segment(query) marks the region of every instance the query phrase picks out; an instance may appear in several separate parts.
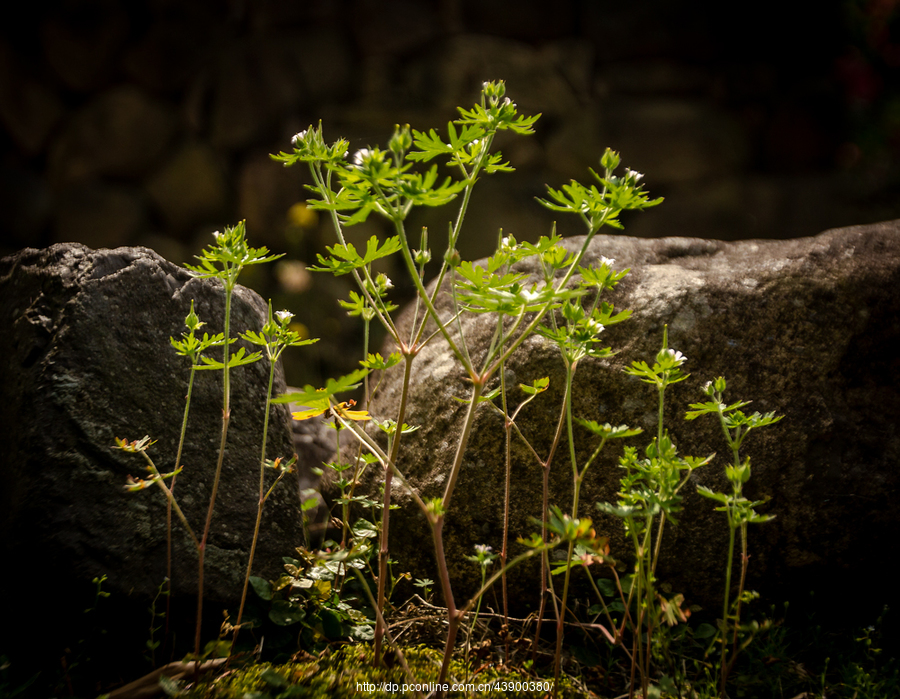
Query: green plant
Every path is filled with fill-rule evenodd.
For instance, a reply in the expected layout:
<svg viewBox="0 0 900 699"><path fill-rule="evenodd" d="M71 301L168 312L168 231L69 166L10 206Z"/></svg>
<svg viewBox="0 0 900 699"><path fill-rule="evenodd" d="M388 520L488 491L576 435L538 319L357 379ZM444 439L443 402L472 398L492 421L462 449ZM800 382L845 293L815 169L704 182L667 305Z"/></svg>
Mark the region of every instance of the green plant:
<svg viewBox="0 0 900 699"><path fill-rule="evenodd" d="M258 630L257 638L264 637L267 656L277 661L288 660L298 649L310 652L321 652L328 643L340 641L367 641L372 639L374 622L369 618L372 614L364 600L365 594L355 578L345 581L348 570L365 568L370 546L367 550L357 550L352 558L348 556L345 560L326 560L303 548L297 548L297 558L284 558L284 573L276 580L271 582L251 575L250 582L256 598L247 605L247 617L253 628Z"/></svg>
<svg viewBox="0 0 900 699"><path fill-rule="evenodd" d="M199 264L187 266L194 276L204 279L216 279L222 284L224 295L224 333L211 337L205 332L201 340L196 333L204 324L195 313L193 301L185 322L187 330L179 341L171 337L171 344L177 353L188 358L192 365L174 470L162 474L147 452L153 441L147 436L140 440L117 439L115 448L143 455L151 478L141 479L129 478L126 488L131 491L141 490L154 484L162 489L167 499L167 570L171 581L171 511L175 512L193 542L198 555L198 586L194 654L200 657L203 608L205 557L225 455L231 414L231 370L261 360L262 352L249 353L242 347L232 354L229 346L238 340L230 332L232 299L239 275L244 268L278 259L279 255L268 255L268 249L250 247L246 240L245 225L241 223L214 234L214 243L198 256ZM197 370L222 371L223 380L222 425L215 470L202 534L198 536L187 520L174 495L176 477L182 471L181 456L187 430L193 381ZM276 485L292 467L296 457L283 464L281 456L273 461L266 460L266 442L275 364L286 347L308 344L316 340L305 340L288 327L292 314L284 310L273 316L270 303L268 321L260 332L250 330L243 336L248 342L263 346L270 364L260 462L260 482L257 515L235 632L235 637L239 629L257 542L263 506ZM278 471L278 476L269 489L265 491L265 474L266 466ZM220 346L223 354L221 362L203 353Z"/></svg>
<svg viewBox="0 0 900 699"><path fill-rule="evenodd" d="M499 554L492 553L491 546L480 544L475 546L475 554L466 558L478 566L481 574L481 587L483 588L485 584L487 575L487 571ZM482 599L479 597L476 603L475 612L472 619L466 643L466 662L468 665L468 660L471 643L471 638L474 632L481 606Z"/></svg>
<svg viewBox="0 0 900 699"><path fill-rule="evenodd" d="M266 459L266 425L262 439L257 516L240 604L226 649L235 652L240 627L257 627L280 659L294 649L321 651L329 644L373 640L372 651L358 654L377 667L395 658L409 680L414 663L392 637L387 621L396 582L411 576L392 571L389 542L394 481L404 486L428 523L436 561L436 578L446 610L446 639L435 681L442 685L452 675L459 628L470 637L482 612L482 595L501 582L505 625L510 625L505 574L531 556L541 560L540 605L529 667L533 666L548 601L554 611L553 693L563 688L563 641L570 628L577 627L579 642L597 635L618 653L614 662L625 669L628 696L705 696L716 687L722 697L740 654L767 624L742 622L743 605L754 595L745 589L748 558L747 525L767 520L742 493L751 468L738 452L749 431L778 421L772 414L743 414L745 403L723 404L724 378L703 387L709 401L692 405L686 419L717 413L734 460L725 470L731 493L699 489L725 513L730 536L722 620L690 629L685 601L655 576L667 528L678 526L683 490L693 472L713 459L681 455L665 427L665 397L668 387L690 377L681 370L687 359L668 345L668 329L652 362L634 361L624 371L657 389L657 431L642 453L628 445L618 463L624 473L615 503L597 503L597 510L620 519L632 548L633 568L627 575L580 502L583 482L609 441L637 437L642 430L580 418L572 412L578 367L615 353L602 342L605 328L629 319L629 310L617 310L606 297L628 273L606 257L590 267L583 263L588 246L603 227L621 228L621 213L655 206L642 185L643 175L627 168L621 175L619 154L605 150L590 185L572 181L537 201L552 211L577 215L587 230L578 247L564 245L554 231L533 243L500 233L496 252L481 263L462 260L458 248L474 186L483 177L513 170L492 147L497 134L530 135L539 116L522 117L500 82L483 83L479 102L447 124L445 135L398 125L385 148L362 148L350 156L346 139L327 144L321 123L294 136L292 152L272 156L284 165L305 164L311 176L309 208L328 213L337 239L313 270L352 277L357 287L340 305L365 325L360 369L289 395L272 396L274 366L284 348L308 343L291 330L289 312L270 313L262 330L245 333L243 339L264 348L270 367L266 405L287 402L303 405L293 419L325 418L335 431L336 458L331 463L340 531L318 551L302 548L285 561L285 574L272 583L251 574L264 503L291 463ZM194 371L213 368L223 374L223 419L216 474L202 535L194 534L173 494L182 448L170 473L161 474L147 454L151 440L119 441L118 448L143 454L151 478L129 483L132 490L157 484L196 545L199 561L198 622L195 649L199 654L204 558L229 424L229 369L260 359L263 352L229 354L231 294L242 267L274 259L267 250L248 247L242 224L219 235L192 270L199 276L221 280L225 294L225 333L214 337L196 335L202 324L191 309L183 337L171 344L192 362L180 442L184 443ZM444 525L453 516L457 484L478 409L501 415L506 448L503 529L498 555L483 544L472 558L481 570L480 588L466 602L457 602L444 545ZM425 497L406 481L403 443L416 426L407 424L407 405L417 354L438 337L445 343L470 383L463 422L439 496ZM514 408L506 368L510 359L534 333L555 344L566 373L554 436L545 454L529 442L516 423L525 408L545 394L550 380L543 376L517 386L526 395ZM523 551L513 557L509 543L511 441L521 439L541 470L543 494L536 532L519 540ZM433 258L426 229L413 249L406 223L414 208L440 206L458 204L432 285L426 287L426 267ZM391 255L399 255L416 292L411 321L402 326L394 319L393 282L377 267ZM550 502L549 472L564 438L568 446L573 496L567 509ZM390 415L372 414L372 399L387 371L403 371L401 391ZM389 221L394 234L383 240L373 236L359 249L346 237L346 229L374 214ZM488 316L494 330L489 346L476 353L463 320L467 316ZM573 571L583 570L598 599L591 608L571 598ZM394 345L385 357L369 349L371 322L379 322ZM381 469L379 495L358 492L366 470ZM734 545L740 532L742 567L736 595L732 596ZM297 696L286 679L262 678L269 690ZM696 656L707 643L722 645L717 663ZM344 430L356 437L356 450L341 447ZM266 489L266 467L276 468L278 478ZM579 441L591 446L588 459L579 462ZM361 406L344 395L362 387ZM429 597L434 580L414 582ZM203 354L221 346L222 361ZM507 663L511 656L508 630L504 642ZM550 550L563 546L561 558L551 559ZM308 496L303 515L319 501ZM532 277L522 271L524 262L537 271ZM353 520L360 508L370 519ZM501 565L487 575L495 556ZM452 174L438 175L441 162ZM385 637L394 654L384 653Z"/></svg>
<svg viewBox="0 0 900 699"><path fill-rule="evenodd" d="M226 448L227 436L231 415L230 405L231 397L230 372L232 368L251 363L262 357L258 352L245 357L243 347L233 356L229 356L231 311L232 296L240 273L245 267L274 260L280 256L268 256L265 248L251 248L246 241L244 222L234 227L227 227L223 232L214 234L215 244L205 249L198 258L200 264L187 266L198 278L217 279L222 283L225 296L223 358L221 363L206 357L201 357L207 366L222 370L223 377L223 400L221 436L216 466L203 533L198 548L198 595L195 646L195 654L200 652L202 618L205 552L211 526Z"/></svg>
<svg viewBox="0 0 900 699"><path fill-rule="evenodd" d="M676 515L680 512L682 499L679 493L694 470L707 464L713 458L681 457L664 427L665 392L668 386L689 378L680 368L687 360L682 353L668 347L667 330L664 330L662 347L651 365L644 361L635 361L624 371L657 388L658 396L657 435L645 449L645 458L639 459L636 448L626 447L619 465L626 471L616 503L597 503L598 510L622 518L627 536L631 539L635 559L634 574L628 579L627 591L620 584L618 589L623 601L624 616L618 636L628 623L632 633L631 661L631 690L633 696L636 674L639 678L642 696L647 696L651 678L651 660L654 654L654 644L659 655L668 655L662 625L670 626L686 620L681 595L666 599L657 588L656 572L666 521L677 523Z"/></svg>
<svg viewBox="0 0 900 699"><path fill-rule="evenodd" d="M733 464L725 467L726 476L732 487L732 493L718 493L704 486L698 486L698 493L722 504L716 510L726 513L729 530L729 539L721 632L721 697L725 696L727 678L741 648L746 647L758 630L758 626L753 624L743 630L740 625L741 605L753 597L744 590L749 557L748 552L747 525L769 522L774 516L758 514L755 509L766 501L751 501L743 496L743 486L751 477L750 459L741 460L739 450L751 430L773 424L782 419L771 412L763 415L757 412L747 415L739 410L750 403L742 400L727 406L724 402L724 394L727 384L722 376L713 382L709 382L702 388L711 401L691 405L692 410L685 415L686 419L692 420L705 414L716 414L733 457ZM730 598L735 538L736 531L740 531L741 551L741 574L733 612ZM731 638L731 659L727 660L729 634ZM747 638L739 647L739 636L742 630Z"/></svg>
<svg viewBox="0 0 900 699"><path fill-rule="evenodd" d="M239 610L235 625L233 642L236 642L242 619L259 533L264 505L280 481L286 474L291 472L297 460L296 454L284 464L281 457L274 460L266 460L266 449L270 411L276 363L286 348L302 346L314 343L316 339L303 339L299 333L289 327L293 314L287 311L280 311L273 315L271 301L268 307L268 319L261 332L247 331L241 336L246 340L264 348L270 367L267 386L260 461L259 484L259 497L256 518ZM278 474L274 482L266 489L265 476L266 468L271 468Z"/></svg>
<svg viewBox="0 0 900 699"><path fill-rule="evenodd" d="M453 496L476 413L489 383L524 340L537 330L549 312L564 305L573 313L582 307L573 301L585 292L568 288L579 267L588 243L603 225L619 226L618 217L622 210L647 208L660 201L650 201L639 185L640 175L628 170L623 178L612 175L620 160L611 150L602 159L604 176L594 174L598 183L587 187L575 181L559 190L550 189L544 205L552 209L577 213L589 228L582 247L575 255L560 247L556 236L542 238L536 245L507 238L484 266L462 261L456 248L474 186L479 177L512 169L491 146L499 131L529 135L537 118L520 116L500 81L483 84L480 102L471 109L460 109L460 117L447 125L446 141L434 130L421 132L398 126L386 149L362 148L347 163L348 143L341 139L327 146L321 124L296 135L293 152L273 156L286 165L305 163L309 168L316 198L307 203L309 207L329 212L339 243L328 248L329 257L319 255L319 271L353 275L360 290L347 303L354 311L380 321L396 346L405 367L403 387L394 424L403 425L413 359L434 336L441 335L472 383L469 405L442 496L426 502L413 493L431 528L442 595L447 608L448 631L442 676L446 674L463 612L455 602L443 544L444 522L452 510ZM413 207L444 205L459 196L461 201L432 291L424 286L424 266L431 256L424 232L420 250L412 249L404 222ZM336 419L350 429L379 460L384 470L384 500L380 536L377 606L383 612L387 571L390 500L393 478L405 479L397 464L401 440L395 433L386 452L359 426L341 403L330 408ZM392 309L385 299L386 284L372 271L373 262L399 251L417 292L417 312L409 334L401 334L390 314ZM463 313L492 313L498 317L495 339L485 356L476 359L471 355L460 318ZM373 236L362 253L345 239L343 228L363 221L373 212L389 219L397 235L382 242ZM580 320L571 318L581 344L590 346L605 322L613 322L612 309L604 305ZM543 284L526 284L525 275L511 271L511 265L528 257L539 257L549 275ZM336 385L317 391L311 388L283 399L305 404L319 397L319 407L329 409ZM440 314L434 300L445 278L449 280L455 310L448 315ZM441 158L460 178L439 180L436 164L421 173L414 166ZM526 553L534 555L559 542L544 540ZM382 628L379 622L375 636L376 659L380 657ZM585 286L600 280L587 274ZM437 329L426 333L429 322Z"/></svg>
<svg viewBox="0 0 900 699"><path fill-rule="evenodd" d="M169 582L167 578L160 584L148 610L150 617L149 635L146 644L145 656L152 668L156 666L156 652L162 642L156 638L156 634L163 629L168 612L170 608L168 604L165 611L157 611L157 604L160 597L166 597L167 601L170 594ZM162 621L162 625L158 625Z"/></svg>

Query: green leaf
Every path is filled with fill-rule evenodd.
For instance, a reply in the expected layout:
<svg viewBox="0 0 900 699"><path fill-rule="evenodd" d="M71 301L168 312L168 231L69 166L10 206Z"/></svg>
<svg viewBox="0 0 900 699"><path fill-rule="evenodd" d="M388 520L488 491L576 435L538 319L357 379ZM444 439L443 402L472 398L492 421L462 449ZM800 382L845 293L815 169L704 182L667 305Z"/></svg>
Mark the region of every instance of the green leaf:
<svg viewBox="0 0 900 699"><path fill-rule="evenodd" d="M334 395L352 390L358 387L361 381L370 371L364 367L337 379L328 379L324 388L320 389L314 388L310 385L306 385L302 391L288 394L283 394L273 399L272 403L295 403L301 405L319 404Z"/></svg>
<svg viewBox="0 0 900 699"><path fill-rule="evenodd" d="M341 619L334 611L327 609L322 609L319 614L322 625L323 634L330 640L338 640L344 635L342 629Z"/></svg>
<svg viewBox="0 0 900 699"><path fill-rule="evenodd" d="M262 358L261 352L257 351L248 355L245 348L241 347L234 353L229 356L228 365L229 369L254 363L258 361ZM195 367L199 370L222 370L225 366L223 362L204 356L200 356L203 365Z"/></svg>
<svg viewBox="0 0 900 699"><path fill-rule="evenodd" d="M378 530L374 524L364 519L358 519L351 529L351 532L354 538L376 538L378 535Z"/></svg>
<svg viewBox="0 0 900 699"><path fill-rule="evenodd" d="M544 542L540 536L536 533L532 533L527 537L517 537L517 543L533 549L541 548L544 544Z"/></svg>
<svg viewBox="0 0 900 699"><path fill-rule="evenodd" d="M305 513L310 511L316 508L320 503L318 497L312 497L305 500L301 503L301 512Z"/></svg>
<svg viewBox="0 0 900 699"><path fill-rule="evenodd" d="M547 390L549 386L549 377L545 377L535 380L531 385L521 384L519 386L522 391L528 395L536 395Z"/></svg>
<svg viewBox="0 0 900 699"><path fill-rule="evenodd" d="M320 563L311 568L305 573L305 577L311 580L320 581L329 581L334 580L335 573L327 563Z"/></svg>
<svg viewBox="0 0 900 699"><path fill-rule="evenodd" d="M697 487L697 491L700 495L724 504L728 504L729 500L727 495L713 491L707 487L702 485Z"/></svg>
<svg viewBox="0 0 900 699"><path fill-rule="evenodd" d="M266 601L271 601L273 597L273 590L270 582L262 578L254 576L250 576L249 580L252 587L257 596Z"/></svg>
<svg viewBox="0 0 900 699"><path fill-rule="evenodd" d="M276 600L273 604L268 615L270 620L278 626L290 626L303 620L305 616L305 611L285 600Z"/></svg>
<svg viewBox="0 0 900 699"><path fill-rule="evenodd" d="M692 410L685 414L685 420L693 420L703 415L710 413L718 413L726 407L724 405L716 401L710 401L703 403L694 403L689 406Z"/></svg>
<svg viewBox="0 0 900 699"><path fill-rule="evenodd" d="M400 352L392 352L386 360L382 357L380 353L369 353L367 359L360 360L360 364L367 369L371 371L378 370L385 370L397 365L402 359Z"/></svg>
<svg viewBox="0 0 900 699"><path fill-rule="evenodd" d="M397 431L397 424L395 420L391 419L386 419L382 421L376 421L376 426L388 435L394 435ZM409 434L418 430L421 426L411 426L404 422L400 427L401 435ZM374 463L374 461L378 459L369 453L368 458L374 459L369 463Z"/></svg>
<svg viewBox="0 0 900 699"><path fill-rule="evenodd" d="M375 311L369 307L367 299L357 292L350 290L350 301L338 300L339 305L347 310L349 316L354 317L361 316L366 320L372 320L375 315Z"/></svg>
<svg viewBox="0 0 900 699"><path fill-rule="evenodd" d="M603 261L599 267L578 267L578 271L582 279L582 284L604 290L613 289L631 270L627 269L618 272L610 268L614 261L602 258Z"/></svg>
<svg viewBox="0 0 900 699"><path fill-rule="evenodd" d="M376 260L386 257L400 250L402 245L398 236L393 236L380 245L378 236L373 236L367 241L365 255L361 257L352 243L340 244L325 247L332 257L326 257L320 254L317 255L321 267L309 267L310 271L326 271L338 276L344 275L356 269L367 266Z"/></svg>
<svg viewBox="0 0 900 699"><path fill-rule="evenodd" d="M643 432L642 428L630 428L626 425L613 426L608 423L602 425L592 420L587 420L579 418L575 418L576 422L590 431L591 433L604 439L620 439L635 436Z"/></svg>
<svg viewBox="0 0 900 699"><path fill-rule="evenodd" d="M603 595L605 597L612 598L616 597L618 593L614 581L608 578L598 578L594 581L597 587Z"/></svg>
<svg viewBox="0 0 900 699"><path fill-rule="evenodd" d="M375 633L374 628L370 625L362 624L351 627L350 634L353 638L359 641L372 641L375 637Z"/></svg>
<svg viewBox="0 0 900 699"><path fill-rule="evenodd" d="M406 158L416 161L427 161L439 156L451 153L455 150L453 147L444 143L433 128L426 134L413 129L413 135L414 143L418 151L410 152Z"/></svg>
<svg viewBox="0 0 900 699"><path fill-rule="evenodd" d="M713 638L717 633L716 628L710 624L706 623L701 623L693 633L693 636L698 639L704 639Z"/></svg>

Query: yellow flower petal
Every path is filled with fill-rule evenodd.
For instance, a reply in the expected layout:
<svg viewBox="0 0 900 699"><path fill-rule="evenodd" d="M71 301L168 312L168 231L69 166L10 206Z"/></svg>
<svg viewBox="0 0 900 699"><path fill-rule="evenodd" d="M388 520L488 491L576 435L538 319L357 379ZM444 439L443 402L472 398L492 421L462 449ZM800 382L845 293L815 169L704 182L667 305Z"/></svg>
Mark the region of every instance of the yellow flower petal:
<svg viewBox="0 0 900 699"><path fill-rule="evenodd" d="M310 409L296 412L292 412L293 419L298 420L306 420L323 414L327 409L327 407L319 409Z"/></svg>
<svg viewBox="0 0 900 699"><path fill-rule="evenodd" d="M350 401L349 404L345 401L334 406L334 411L341 417L356 421L361 421L370 420L371 418L367 411L348 410L348 405L355 405L355 401Z"/></svg>

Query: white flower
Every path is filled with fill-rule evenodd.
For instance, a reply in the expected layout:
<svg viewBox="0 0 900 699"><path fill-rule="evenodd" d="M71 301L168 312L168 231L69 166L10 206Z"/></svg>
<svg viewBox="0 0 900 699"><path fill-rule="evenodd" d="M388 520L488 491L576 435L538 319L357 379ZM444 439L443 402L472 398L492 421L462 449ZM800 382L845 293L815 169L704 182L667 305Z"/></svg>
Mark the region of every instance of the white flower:
<svg viewBox="0 0 900 699"><path fill-rule="evenodd" d="M371 158L372 153L370 149L366 148L361 149L357 150L353 157L353 161L356 166L361 167L364 165L365 161Z"/></svg>
<svg viewBox="0 0 900 699"><path fill-rule="evenodd" d="M292 139L292 144L297 148L305 138L308 131L308 129L300 132L294 135Z"/></svg>
<svg viewBox="0 0 900 699"><path fill-rule="evenodd" d="M671 349L667 349L666 352L673 360L677 364L683 363L688 360L681 352Z"/></svg>
<svg viewBox="0 0 900 699"><path fill-rule="evenodd" d="M612 267L615 263L615 259L604 257L606 256L601 256L600 261L601 265L604 265L608 267Z"/></svg>
<svg viewBox="0 0 900 699"><path fill-rule="evenodd" d="M597 336L605 330L605 326L592 318L586 321L586 327L592 335Z"/></svg>
<svg viewBox="0 0 900 699"><path fill-rule="evenodd" d="M286 310L282 310L275 313L276 317L280 323L284 324L290 321L290 319L294 317L294 314Z"/></svg>
<svg viewBox="0 0 900 699"><path fill-rule="evenodd" d="M644 176L642 173L635 171L629 168L630 169L626 169L625 175L626 179L633 179L635 183L639 182Z"/></svg>

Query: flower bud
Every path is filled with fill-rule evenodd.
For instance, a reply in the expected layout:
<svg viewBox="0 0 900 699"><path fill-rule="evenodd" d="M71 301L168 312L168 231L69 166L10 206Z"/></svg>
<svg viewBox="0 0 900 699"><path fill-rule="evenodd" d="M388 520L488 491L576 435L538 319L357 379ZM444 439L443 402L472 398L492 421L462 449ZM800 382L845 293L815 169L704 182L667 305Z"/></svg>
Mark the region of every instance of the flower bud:
<svg viewBox="0 0 900 699"><path fill-rule="evenodd" d="M607 148L600 160L601 166L605 169L611 172L617 168L620 162L620 158L619 154L611 149Z"/></svg>
<svg viewBox="0 0 900 699"><path fill-rule="evenodd" d="M395 124L395 131L388 145L390 151L402 158L412 145L412 138L409 125L400 126Z"/></svg>

